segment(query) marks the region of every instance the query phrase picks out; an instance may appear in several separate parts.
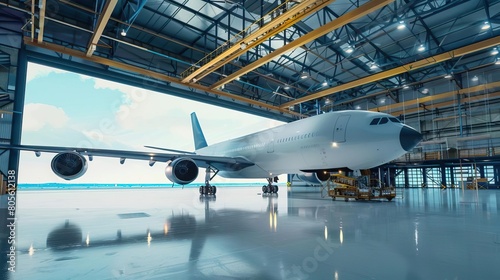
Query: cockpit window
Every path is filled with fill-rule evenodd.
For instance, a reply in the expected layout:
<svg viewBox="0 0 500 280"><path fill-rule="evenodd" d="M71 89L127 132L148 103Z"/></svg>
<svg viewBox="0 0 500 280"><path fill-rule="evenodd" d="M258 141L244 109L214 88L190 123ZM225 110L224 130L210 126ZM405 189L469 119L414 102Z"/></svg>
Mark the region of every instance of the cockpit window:
<svg viewBox="0 0 500 280"><path fill-rule="evenodd" d="M376 118L372 120L370 124L371 125L377 125L380 119L381 118Z"/></svg>
<svg viewBox="0 0 500 280"><path fill-rule="evenodd" d="M388 118L393 122L396 123L400 123L400 122L397 118L391 117L392 118Z"/></svg>
<svg viewBox="0 0 500 280"><path fill-rule="evenodd" d="M379 123L380 124L384 124L388 122L388 118L384 117L382 118L381 119Z"/></svg>

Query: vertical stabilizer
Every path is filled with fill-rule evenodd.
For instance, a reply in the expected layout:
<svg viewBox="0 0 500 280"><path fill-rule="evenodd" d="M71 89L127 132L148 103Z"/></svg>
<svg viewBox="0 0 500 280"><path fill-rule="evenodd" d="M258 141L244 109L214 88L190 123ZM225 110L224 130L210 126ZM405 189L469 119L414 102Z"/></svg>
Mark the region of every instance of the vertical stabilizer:
<svg viewBox="0 0 500 280"><path fill-rule="evenodd" d="M207 143L197 118L196 113L192 112L194 113L191 113L191 121L193 134L194 140L195 150L197 150L203 148L207 146Z"/></svg>

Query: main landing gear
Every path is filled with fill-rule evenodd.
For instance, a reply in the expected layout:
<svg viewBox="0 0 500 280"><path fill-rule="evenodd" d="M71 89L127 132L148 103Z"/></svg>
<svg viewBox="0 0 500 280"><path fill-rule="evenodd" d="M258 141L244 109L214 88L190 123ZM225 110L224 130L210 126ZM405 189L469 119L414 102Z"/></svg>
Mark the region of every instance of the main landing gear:
<svg viewBox="0 0 500 280"><path fill-rule="evenodd" d="M262 188L262 192L265 194L277 193L278 191L278 186L271 183L276 182L278 181L278 177L273 177L275 178L267 178L268 182L268 185L264 185Z"/></svg>
<svg viewBox="0 0 500 280"><path fill-rule="evenodd" d="M204 195L206 196L211 195L215 196L217 190L216 186L214 186L210 185L210 181L215 177L218 172L219 171L212 168L213 167L208 166L206 169L205 181L205 185L199 187L199 189L200 195ZM213 176L211 176L211 173L214 172Z"/></svg>

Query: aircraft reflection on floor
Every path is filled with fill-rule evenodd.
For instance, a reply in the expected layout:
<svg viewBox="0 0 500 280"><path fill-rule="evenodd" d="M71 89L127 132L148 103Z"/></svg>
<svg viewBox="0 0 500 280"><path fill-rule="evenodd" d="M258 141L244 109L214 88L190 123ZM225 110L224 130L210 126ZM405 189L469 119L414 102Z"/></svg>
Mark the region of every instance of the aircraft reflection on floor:
<svg viewBox="0 0 500 280"><path fill-rule="evenodd" d="M191 240L189 255L189 265L195 274L202 275L202 271L197 271L197 263L200 259L209 239L223 239L224 247L230 250L225 254L232 254L237 253L237 258L242 260L249 267L253 267L255 275L250 275L249 278L268 279L298 279L300 275L305 275L306 271L316 271L321 262L325 262L339 245L328 241L328 230L326 224L322 233L323 227L315 221L308 225L301 221L284 222L278 225L278 194L261 194L263 200L267 201L266 211L258 212L235 209L212 210L210 204L216 201L216 197L200 196L200 202L204 204L204 221L197 221L195 217L189 214L173 215L166 220L161 230L145 229L144 234L133 234L125 235L119 228L114 239L94 239L89 235L83 238L83 231L77 224L67 220L52 230L47 237L46 247L55 252L63 252L69 250L91 250L98 247L123 246L144 243L151 245L170 241ZM278 232L278 227L281 232L293 233L293 240L299 241L308 240L314 240L318 244L310 257L305 259L297 254L286 259L276 258L276 249L294 246L288 243L289 238L272 234ZM264 270L260 269L268 256L270 265L280 265L270 270ZM27 251L31 256L38 249L31 247ZM144 213L128 213L127 216L140 216ZM292 251L300 252L300 245ZM268 242L275 246L267 246ZM266 238L264 242L259 237Z"/></svg>
<svg viewBox="0 0 500 280"><path fill-rule="evenodd" d="M200 202L205 203L205 223L201 224L197 222L194 216L188 215L178 215L168 218L163 227L163 231L153 230L147 229L145 234L137 235L123 236L120 229L117 230L116 239L98 240L91 240L89 234L82 242L82 229L77 225L67 220L61 225L54 228L48 235L46 244L48 248L55 250L64 250L74 248L91 248L101 246L118 245L130 243L151 242L151 240L160 241L165 241L171 239L198 239L207 237L200 235L220 234L219 229L218 219L224 219L223 224L230 224L240 229L247 228L250 230L260 230L257 225L248 225L242 222L240 217L251 216L261 216L262 219L267 219L266 215L260 212L247 212L239 210L226 210L217 212L210 209L209 203L216 201L216 197L200 196ZM269 222L269 230L276 232L278 220L278 209L276 199L278 194L262 194L262 198L268 200L268 205L267 210ZM192 242L202 246L192 246L202 248L204 243L199 240ZM198 256L192 255L189 260L195 260ZM143 213L128 213L128 215L140 215ZM232 221L228 223L228 218ZM204 234L197 234L201 232Z"/></svg>

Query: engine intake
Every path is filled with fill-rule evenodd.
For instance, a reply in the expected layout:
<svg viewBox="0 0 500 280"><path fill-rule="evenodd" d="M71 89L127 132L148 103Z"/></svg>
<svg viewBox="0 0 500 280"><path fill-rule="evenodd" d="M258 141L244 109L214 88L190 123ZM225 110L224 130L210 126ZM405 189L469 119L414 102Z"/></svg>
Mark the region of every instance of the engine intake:
<svg viewBox="0 0 500 280"><path fill-rule="evenodd" d="M323 182L327 181L330 177L330 172L324 171L318 171L314 172L305 172L301 174L296 174L299 179L308 183L315 184L320 184Z"/></svg>
<svg viewBox="0 0 500 280"><path fill-rule="evenodd" d="M188 158L178 158L174 160L169 162L168 163L165 169L165 174L168 179L174 183L183 185L188 184L192 182L197 178L199 170L197 165L192 159Z"/></svg>
<svg viewBox="0 0 500 280"><path fill-rule="evenodd" d="M86 159L81 155L75 152L66 152L64 153L60 153L54 156L51 162L51 168L54 173L61 178L68 180L72 180L80 177L86 173L88 167Z"/></svg>

